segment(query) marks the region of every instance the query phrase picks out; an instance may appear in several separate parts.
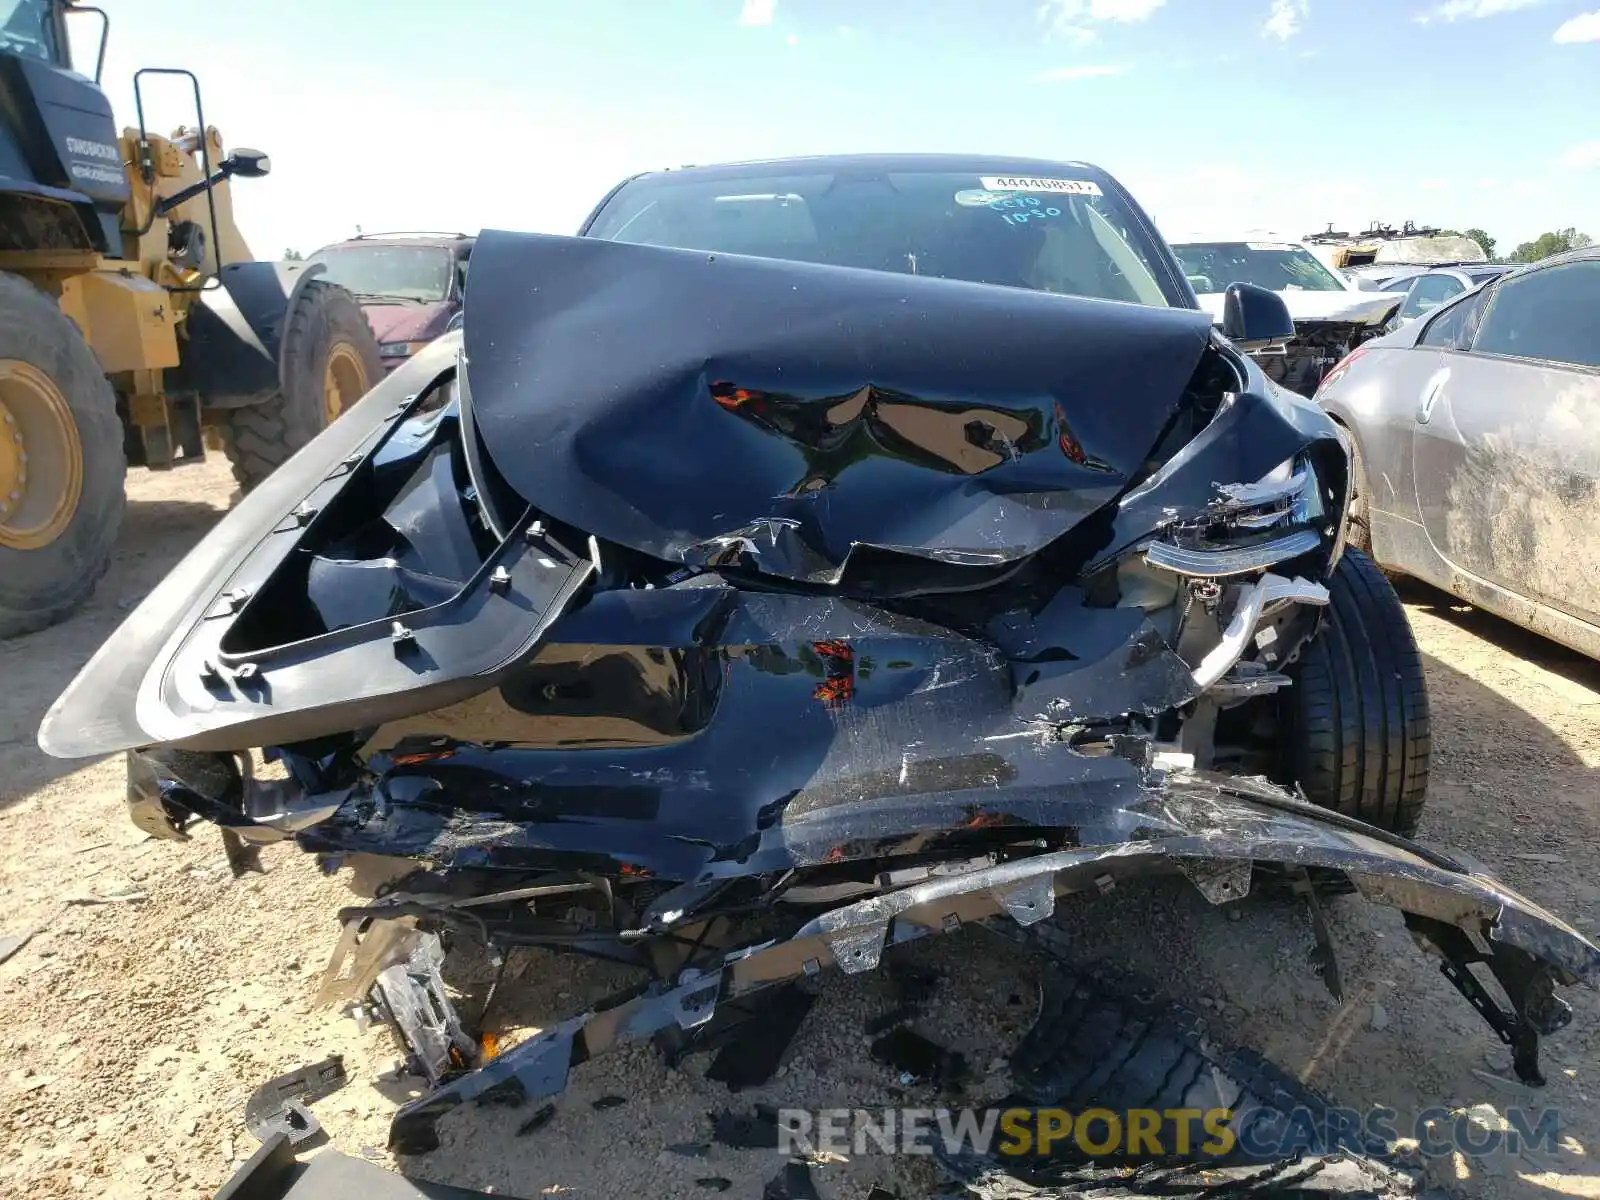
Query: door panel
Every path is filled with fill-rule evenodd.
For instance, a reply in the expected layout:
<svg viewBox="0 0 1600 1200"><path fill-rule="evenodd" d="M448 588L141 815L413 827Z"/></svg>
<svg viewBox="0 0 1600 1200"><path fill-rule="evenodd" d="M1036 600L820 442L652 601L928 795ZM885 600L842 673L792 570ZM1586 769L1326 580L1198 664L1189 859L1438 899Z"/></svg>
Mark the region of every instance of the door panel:
<svg viewBox="0 0 1600 1200"><path fill-rule="evenodd" d="M1419 520L1416 510L1417 491L1413 482L1412 446L1417 399L1428 378L1437 370L1444 357L1435 347L1368 347L1366 356L1372 364L1360 375L1365 384L1339 388L1336 413L1349 421L1359 440L1369 509L1413 521ZM1415 564L1399 562L1384 564L1402 569L1415 569Z"/></svg>
<svg viewBox="0 0 1600 1200"><path fill-rule="evenodd" d="M1600 539L1594 536L1600 512L1600 372L1545 363L1446 351L1440 370L1420 391L1412 458L1423 522L1435 548L1451 565L1518 593L1600 624Z"/></svg>

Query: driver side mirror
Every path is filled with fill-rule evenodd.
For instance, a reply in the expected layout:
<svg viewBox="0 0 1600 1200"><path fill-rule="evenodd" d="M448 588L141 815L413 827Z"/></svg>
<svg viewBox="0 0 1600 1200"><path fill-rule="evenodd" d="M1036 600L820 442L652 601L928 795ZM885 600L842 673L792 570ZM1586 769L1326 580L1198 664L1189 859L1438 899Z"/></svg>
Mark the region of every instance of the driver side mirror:
<svg viewBox="0 0 1600 1200"><path fill-rule="evenodd" d="M261 151L241 148L235 150L225 158L220 168L228 176L236 176L244 178L259 178L269 175L271 168L270 157Z"/></svg>
<svg viewBox="0 0 1600 1200"><path fill-rule="evenodd" d="M1295 328L1286 304L1281 296L1267 289L1247 283L1232 283L1225 291L1221 328L1223 335L1243 351L1254 352L1280 347L1295 337Z"/></svg>

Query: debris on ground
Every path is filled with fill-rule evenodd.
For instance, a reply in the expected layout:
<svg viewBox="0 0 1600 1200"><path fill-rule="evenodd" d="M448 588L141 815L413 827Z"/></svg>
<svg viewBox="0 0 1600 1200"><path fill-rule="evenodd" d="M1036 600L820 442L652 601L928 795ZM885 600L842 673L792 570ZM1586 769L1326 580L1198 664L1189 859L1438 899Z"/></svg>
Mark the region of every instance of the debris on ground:
<svg viewBox="0 0 1600 1200"><path fill-rule="evenodd" d="M728 1109L711 1115L713 1140L720 1145L736 1149L777 1149L779 1142L779 1132L776 1109L766 1105L757 1105L752 1111L741 1114Z"/></svg>
<svg viewBox="0 0 1600 1200"><path fill-rule="evenodd" d="M809 1166L805 1163L792 1160L784 1165L783 1169L766 1184L761 1195L761 1200L821 1200Z"/></svg>
<svg viewBox="0 0 1600 1200"><path fill-rule="evenodd" d="M120 893L101 895L76 895L68 897L62 902L69 906L89 907L101 905L109 905L125 903L143 903L149 899L148 893L140 891L130 891Z"/></svg>
<svg viewBox="0 0 1600 1200"><path fill-rule="evenodd" d="M955 1089L966 1079L967 1069L964 1055L939 1045L923 1035L905 1027L897 1027L873 1042L869 1050L874 1059L899 1071L904 1084L928 1082L941 1089Z"/></svg>
<svg viewBox="0 0 1600 1200"><path fill-rule="evenodd" d="M0 965L7 961L28 944L38 930L29 928L20 934L0 936Z"/></svg>
<svg viewBox="0 0 1600 1200"><path fill-rule="evenodd" d="M783 1057L815 1001L815 994L792 984L769 997L760 997L766 1002L753 1012L751 1017L733 1029L727 1042L712 1060L706 1071L706 1077L726 1085L730 1091L736 1092L768 1082L778 1070Z"/></svg>
<svg viewBox="0 0 1600 1200"><path fill-rule="evenodd" d="M247 1102L244 1115L246 1127L263 1144L281 1132L297 1150L319 1140L321 1125L309 1110L309 1105L336 1092L349 1082L342 1056L334 1055L323 1061L285 1073L258 1087Z"/></svg>
<svg viewBox="0 0 1600 1200"><path fill-rule="evenodd" d="M520 1137L532 1133L546 1125L556 1115L556 1106L552 1103L546 1103L540 1107L527 1119L517 1127L516 1135Z"/></svg>

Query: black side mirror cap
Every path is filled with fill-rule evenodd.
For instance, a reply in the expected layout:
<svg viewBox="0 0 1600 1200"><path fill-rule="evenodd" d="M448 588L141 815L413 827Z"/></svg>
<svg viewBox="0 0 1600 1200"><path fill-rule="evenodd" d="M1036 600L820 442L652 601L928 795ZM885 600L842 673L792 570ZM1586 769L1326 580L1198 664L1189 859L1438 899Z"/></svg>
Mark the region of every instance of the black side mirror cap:
<svg viewBox="0 0 1600 1200"><path fill-rule="evenodd" d="M221 164L221 168L226 175L247 178L258 178L267 176L272 168L269 156L258 150L240 148L233 151Z"/></svg>
<svg viewBox="0 0 1600 1200"><path fill-rule="evenodd" d="M1283 298L1270 290L1248 283L1233 283L1225 290L1221 332L1242 351L1253 352L1282 346L1295 337L1294 324Z"/></svg>

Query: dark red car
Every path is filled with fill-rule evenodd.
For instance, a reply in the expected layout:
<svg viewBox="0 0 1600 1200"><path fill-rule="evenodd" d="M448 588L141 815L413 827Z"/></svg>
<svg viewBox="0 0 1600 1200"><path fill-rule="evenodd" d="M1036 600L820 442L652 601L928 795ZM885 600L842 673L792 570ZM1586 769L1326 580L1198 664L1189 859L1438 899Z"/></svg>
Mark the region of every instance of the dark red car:
<svg viewBox="0 0 1600 1200"><path fill-rule="evenodd" d="M445 330L452 316L461 310L470 255L476 238L462 233L369 233L319 249L310 260L327 264L325 277L354 293L380 343L380 352L386 369L392 371Z"/></svg>

